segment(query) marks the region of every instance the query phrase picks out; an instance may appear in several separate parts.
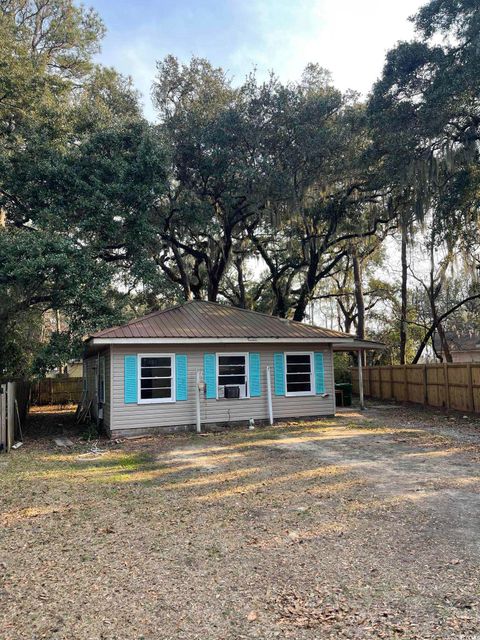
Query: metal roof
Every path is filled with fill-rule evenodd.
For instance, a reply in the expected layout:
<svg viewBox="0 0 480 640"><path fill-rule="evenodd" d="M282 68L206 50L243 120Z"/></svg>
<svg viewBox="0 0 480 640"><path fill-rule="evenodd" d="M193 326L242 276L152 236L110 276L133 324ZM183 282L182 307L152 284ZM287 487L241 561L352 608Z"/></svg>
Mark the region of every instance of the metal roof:
<svg viewBox="0 0 480 640"><path fill-rule="evenodd" d="M183 341L187 339L197 340L213 339L249 339L296 340L306 339L310 341L317 339L323 342L351 341L355 337L348 334L252 311L205 301L190 301L181 305L164 310L157 311L123 325L94 333L88 338L105 343L110 339L114 342L118 339L154 339L179 339Z"/></svg>

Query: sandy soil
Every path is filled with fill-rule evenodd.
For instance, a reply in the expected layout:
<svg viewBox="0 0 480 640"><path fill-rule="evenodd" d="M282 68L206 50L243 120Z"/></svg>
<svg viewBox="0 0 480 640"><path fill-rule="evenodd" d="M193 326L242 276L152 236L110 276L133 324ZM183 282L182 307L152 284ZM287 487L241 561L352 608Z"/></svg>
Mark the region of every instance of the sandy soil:
<svg viewBox="0 0 480 640"><path fill-rule="evenodd" d="M46 434L0 460L0 637L4 640L148 640L187 639L220 640L290 638L297 640L338 638L479 639L480 635L480 425L478 420L389 405L370 408L364 415L350 410L335 419L307 423L295 422L267 429L239 430L214 435L158 437L114 442L83 443L73 434L71 415L50 413L39 432ZM76 442L70 449L57 447L51 439L56 427Z"/></svg>

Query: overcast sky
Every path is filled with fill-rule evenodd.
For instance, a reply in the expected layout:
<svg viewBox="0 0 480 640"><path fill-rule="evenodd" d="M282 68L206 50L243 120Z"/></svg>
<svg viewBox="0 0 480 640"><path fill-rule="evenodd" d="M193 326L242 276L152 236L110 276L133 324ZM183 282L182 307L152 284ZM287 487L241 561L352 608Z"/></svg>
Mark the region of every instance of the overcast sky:
<svg viewBox="0 0 480 640"><path fill-rule="evenodd" d="M132 77L135 85L142 92L146 117L155 118L150 98L150 88L155 72L155 62L172 53L184 62L194 55L204 57L227 70L237 83L241 81L254 66L262 78L272 69L284 80L296 80L307 63L315 62L331 71L336 85L343 90L350 88L366 94L381 71L386 51L398 41L411 37L413 31L408 19L424 2L417 0L176 0L87 0L85 4L93 6L101 15L108 30L99 60Z"/></svg>

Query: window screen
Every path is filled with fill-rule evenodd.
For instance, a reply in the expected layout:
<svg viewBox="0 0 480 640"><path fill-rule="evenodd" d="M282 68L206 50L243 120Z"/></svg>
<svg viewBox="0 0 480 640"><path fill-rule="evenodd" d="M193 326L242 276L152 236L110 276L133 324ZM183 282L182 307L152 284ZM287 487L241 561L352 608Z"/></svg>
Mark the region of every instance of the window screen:
<svg viewBox="0 0 480 640"><path fill-rule="evenodd" d="M164 401L173 400L173 375L172 356L142 356L140 359L140 400L149 401Z"/></svg>
<svg viewBox="0 0 480 640"><path fill-rule="evenodd" d="M287 394L307 394L312 393L312 358L311 354L286 354L286 380Z"/></svg>

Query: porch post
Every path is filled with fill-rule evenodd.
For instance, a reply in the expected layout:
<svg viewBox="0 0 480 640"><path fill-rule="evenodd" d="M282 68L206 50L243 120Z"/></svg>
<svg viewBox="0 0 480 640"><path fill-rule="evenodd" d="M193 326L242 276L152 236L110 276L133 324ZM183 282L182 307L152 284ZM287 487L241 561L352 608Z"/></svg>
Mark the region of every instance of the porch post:
<svg viewBox="0 0 480 640"><path fill-rule="evenodd" d="M364 397L363 374L363 368L362 361L363 359L362 354L362 350L358 350L358 382L359 386L360 408L363 411L365 408Z"/></svg>

